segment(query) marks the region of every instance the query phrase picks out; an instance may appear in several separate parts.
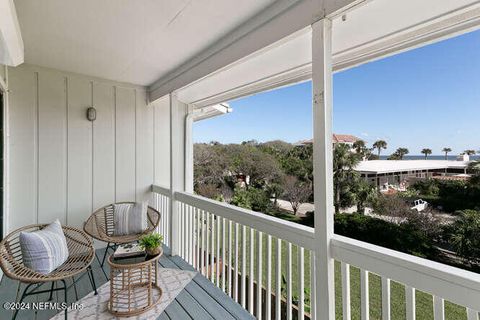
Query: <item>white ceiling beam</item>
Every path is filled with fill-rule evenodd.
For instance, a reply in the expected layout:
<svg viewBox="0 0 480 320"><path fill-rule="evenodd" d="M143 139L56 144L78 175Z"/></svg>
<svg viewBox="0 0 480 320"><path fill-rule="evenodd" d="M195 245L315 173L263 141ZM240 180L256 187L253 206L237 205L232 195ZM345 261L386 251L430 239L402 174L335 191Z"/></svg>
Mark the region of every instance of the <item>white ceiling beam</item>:
<svg viewBox="0 0 480 320"><path fill-rule="evenodd" d="M267 47L251 55L213 73L178 90L178 95L180 100L194 105L198 108L277 88L310 79L311 75L311 41L310 28L306 28ZM387 34L368 42L333 54L333 71L337 72L408 50L461 34L480 27L480 3L476 2L469 5L422 22L416 23L395 33ZM274 64L268 63L275 60ZM307 49L308 55L304 54Z"/></svg>
<svg viewBox="0 0 480 320"><path fill-rule="evenodd" d="M194 121L198 121L214 117L216 116L225 114L233 112L233 110L229 105L228 103L222 103L218 104L194 110L193 115L193 119Z"/></svg>
<svg viewBox="0 0 480 320"><path fill-rule="evenodd" d="M24 46L13 0L0 0L0 63L10 66L16 66L24 62Z"/></svg>
<svg viewBox="0 0 480 320"><path fill-rule="evenodd" d="M340 13L368 0L279 0L255 16L197 56L169 74L152 84L149 89L149 99L153 101L165 95L206 76L211 73L253 53L287 36L312 24L325 16L331 16Z"/></svg>

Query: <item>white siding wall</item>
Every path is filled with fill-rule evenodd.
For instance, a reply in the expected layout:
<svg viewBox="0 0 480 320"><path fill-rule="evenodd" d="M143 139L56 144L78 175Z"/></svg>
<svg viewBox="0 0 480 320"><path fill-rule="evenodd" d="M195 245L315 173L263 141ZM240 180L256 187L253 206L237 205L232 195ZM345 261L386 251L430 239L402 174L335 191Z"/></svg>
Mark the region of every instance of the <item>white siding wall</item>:
<svg viewBox="0 0 480 320"><path fill-rule="evenodd" d="M10 184L7 188L10 200L9 222L8 229L12 230L27 224L49 222L56 218L70 225L80 227L94 209L116 201L141 201L149 195L149 187L155 180L162 184L169 179L169 147L168 102L165 108L162 103L147 107L145 88L27 65L9 69L9 114L10 135L9 142ZM86 119L86 109L92 105L97 109L97 119L92 123Z"/></svg>
<svg viewBox="0 0 480 320"><path fill-rule="evenodd" d="M158 100L154 104L154 112L155 132L154 136L155 150L155 184L162 186L169 187L170 185L170 102L168 96Z"/></svg>

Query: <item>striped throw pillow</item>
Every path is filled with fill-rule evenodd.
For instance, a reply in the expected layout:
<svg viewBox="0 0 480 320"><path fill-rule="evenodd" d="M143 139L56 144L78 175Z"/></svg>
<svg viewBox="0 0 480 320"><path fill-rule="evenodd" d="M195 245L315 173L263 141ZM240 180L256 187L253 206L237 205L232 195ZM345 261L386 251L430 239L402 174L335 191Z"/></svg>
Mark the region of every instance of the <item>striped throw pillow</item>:
<svg viewBox="0 0 480 320"><path fill-rule="evenodd" d="M58 219L41 230L30 232L20 232L19 239L23 262L26 267L42 274L48 274L63 264L68 258L69 254L66 239L59 221Z"/></svg>
<svg viewBox="0 0 480 320"><path fill-rule="evenodd" d="M146 201L142 203L128 204L124 203L118 204L114 204L114 228L113 232L116 236L136 234L144 232L147 228L147 209L148 205Z"/></svg>

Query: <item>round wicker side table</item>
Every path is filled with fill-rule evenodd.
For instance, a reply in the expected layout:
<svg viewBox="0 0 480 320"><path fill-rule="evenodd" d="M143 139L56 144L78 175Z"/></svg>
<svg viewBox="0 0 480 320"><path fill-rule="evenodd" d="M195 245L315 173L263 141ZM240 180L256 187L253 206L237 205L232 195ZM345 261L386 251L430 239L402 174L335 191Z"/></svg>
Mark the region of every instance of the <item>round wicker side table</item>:
<svg viewBox="0 0 480 320"><path fill-rule="evenodd" d="M163 250L157 256L144 256L135 258L115 259L112 254L107 261L110 266L110 299L107 306L110 313L116 316L122 317L135 316L147 311L154 307L160 301L162 294L162 289L157 285L158 265L158 261L163 253Z"/></svg>

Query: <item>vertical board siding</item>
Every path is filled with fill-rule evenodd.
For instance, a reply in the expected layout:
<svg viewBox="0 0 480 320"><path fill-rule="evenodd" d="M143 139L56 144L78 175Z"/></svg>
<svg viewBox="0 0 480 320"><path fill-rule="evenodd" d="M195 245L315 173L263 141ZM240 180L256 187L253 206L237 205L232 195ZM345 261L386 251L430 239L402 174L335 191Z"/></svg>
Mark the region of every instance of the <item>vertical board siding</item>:
<svg viewBox="0 0 480 320"><path fill-rule="evenodd" d="M152 107L154 115L154 143L155 146L154 151L154 168L155 184L163 186L170 186L170 157L169 153L170 147L170 123L169 98L164 98L152 104Z"/></svg>
<svg viewBox="0 0 480 320"><path fill-rule="evenodd" d="M68 91L68 143L67 147L68 151L67 156L68 164L67 210L68 214L67 219L67 223L71 225L81 226L88 216L92 209L92 123L86 119L86 111L92 102L92 86L90 81L83 79L71 78L68 81L67 93Z"/></svg>
<svg viewBox="0 0 480 320"><path fill-rule="evenodd" d="M66 88L67 80L64 75L54 72L47 71L39 73L38 86L38 135L38 189L38 223L47 223L52 221L57 218L64 224L67 222L67 196L67 122L67 92ZM10 106L12 109L16 106Z"/></svg>
<svg viewBox="0 0 480 320"><path fill-rule="evenodd" d="M97 111L97 117L93 124L93 174L93 208L96 209L115 201L115 149L114 145L115 141L114 136L114 105L115 99L113 86L103 83L93 83L93 104Z"/></svg>
<svg viewBox="0 0 480 320"><path fill-rule="evenodd" d="M154 164L153 135L154 133L153 108L147 107L147 101L146 92L143 90L136 90L136 170L136 181L137 201L143 201L148 199L152 182L154 177Z"/></svg>
<svg viewBox="0 0 480 320"><path fill-rule="evenodd" d="M168 113L158 112L154 120L154 109L147 105L145 88L117 84L111 81L102 80L29 65L9 69L10 93L9 97L10 117L9 161L10 167L10 193L9 230L30 224L49 222L57 218L63 223L80 228L93 209L106 205L115 201L122 201L147 200L145 196L154 180L154 170L158 167L158 175L163 174L160 167L154 163L156 155L168 155L168 147L163 140L168 141L168 127L164 127L168 120ZM97 119L92 123L86 119L86 109L93 105L97 111ZM162 127L156 128L154 123L159 123ZM168 181L168 176L158 178ZM160 133L162 137L153 137Z"/></svg>
<svg viewBox="0 0 480 320"><path fill-rule="evenodd" d="M136 163L135 150L136 132L135 111L136 95L134 89L121 87L116 87L115 120L115 142L116 162L115 166L116 170L116 202L131 201L135 201L136 195L135 189L136 179Z"/></svg>
<svg viewBox="0 0 480 320"><path fill-rule="evenodd" d="M9 231L31 223L36 223L37 219L37 189L36 174L37 158L36 145L37 137L36 122L37 114L36 110L37 106L36 101L36 80L37 74L32 72L15 72L11 71L9 74L9 84L10 88L9 97L9 110L10 132L9 142L10 154L9 168L11 173L9 186L10 202ZM20 88L26 88L21 91Z"/></svg>

